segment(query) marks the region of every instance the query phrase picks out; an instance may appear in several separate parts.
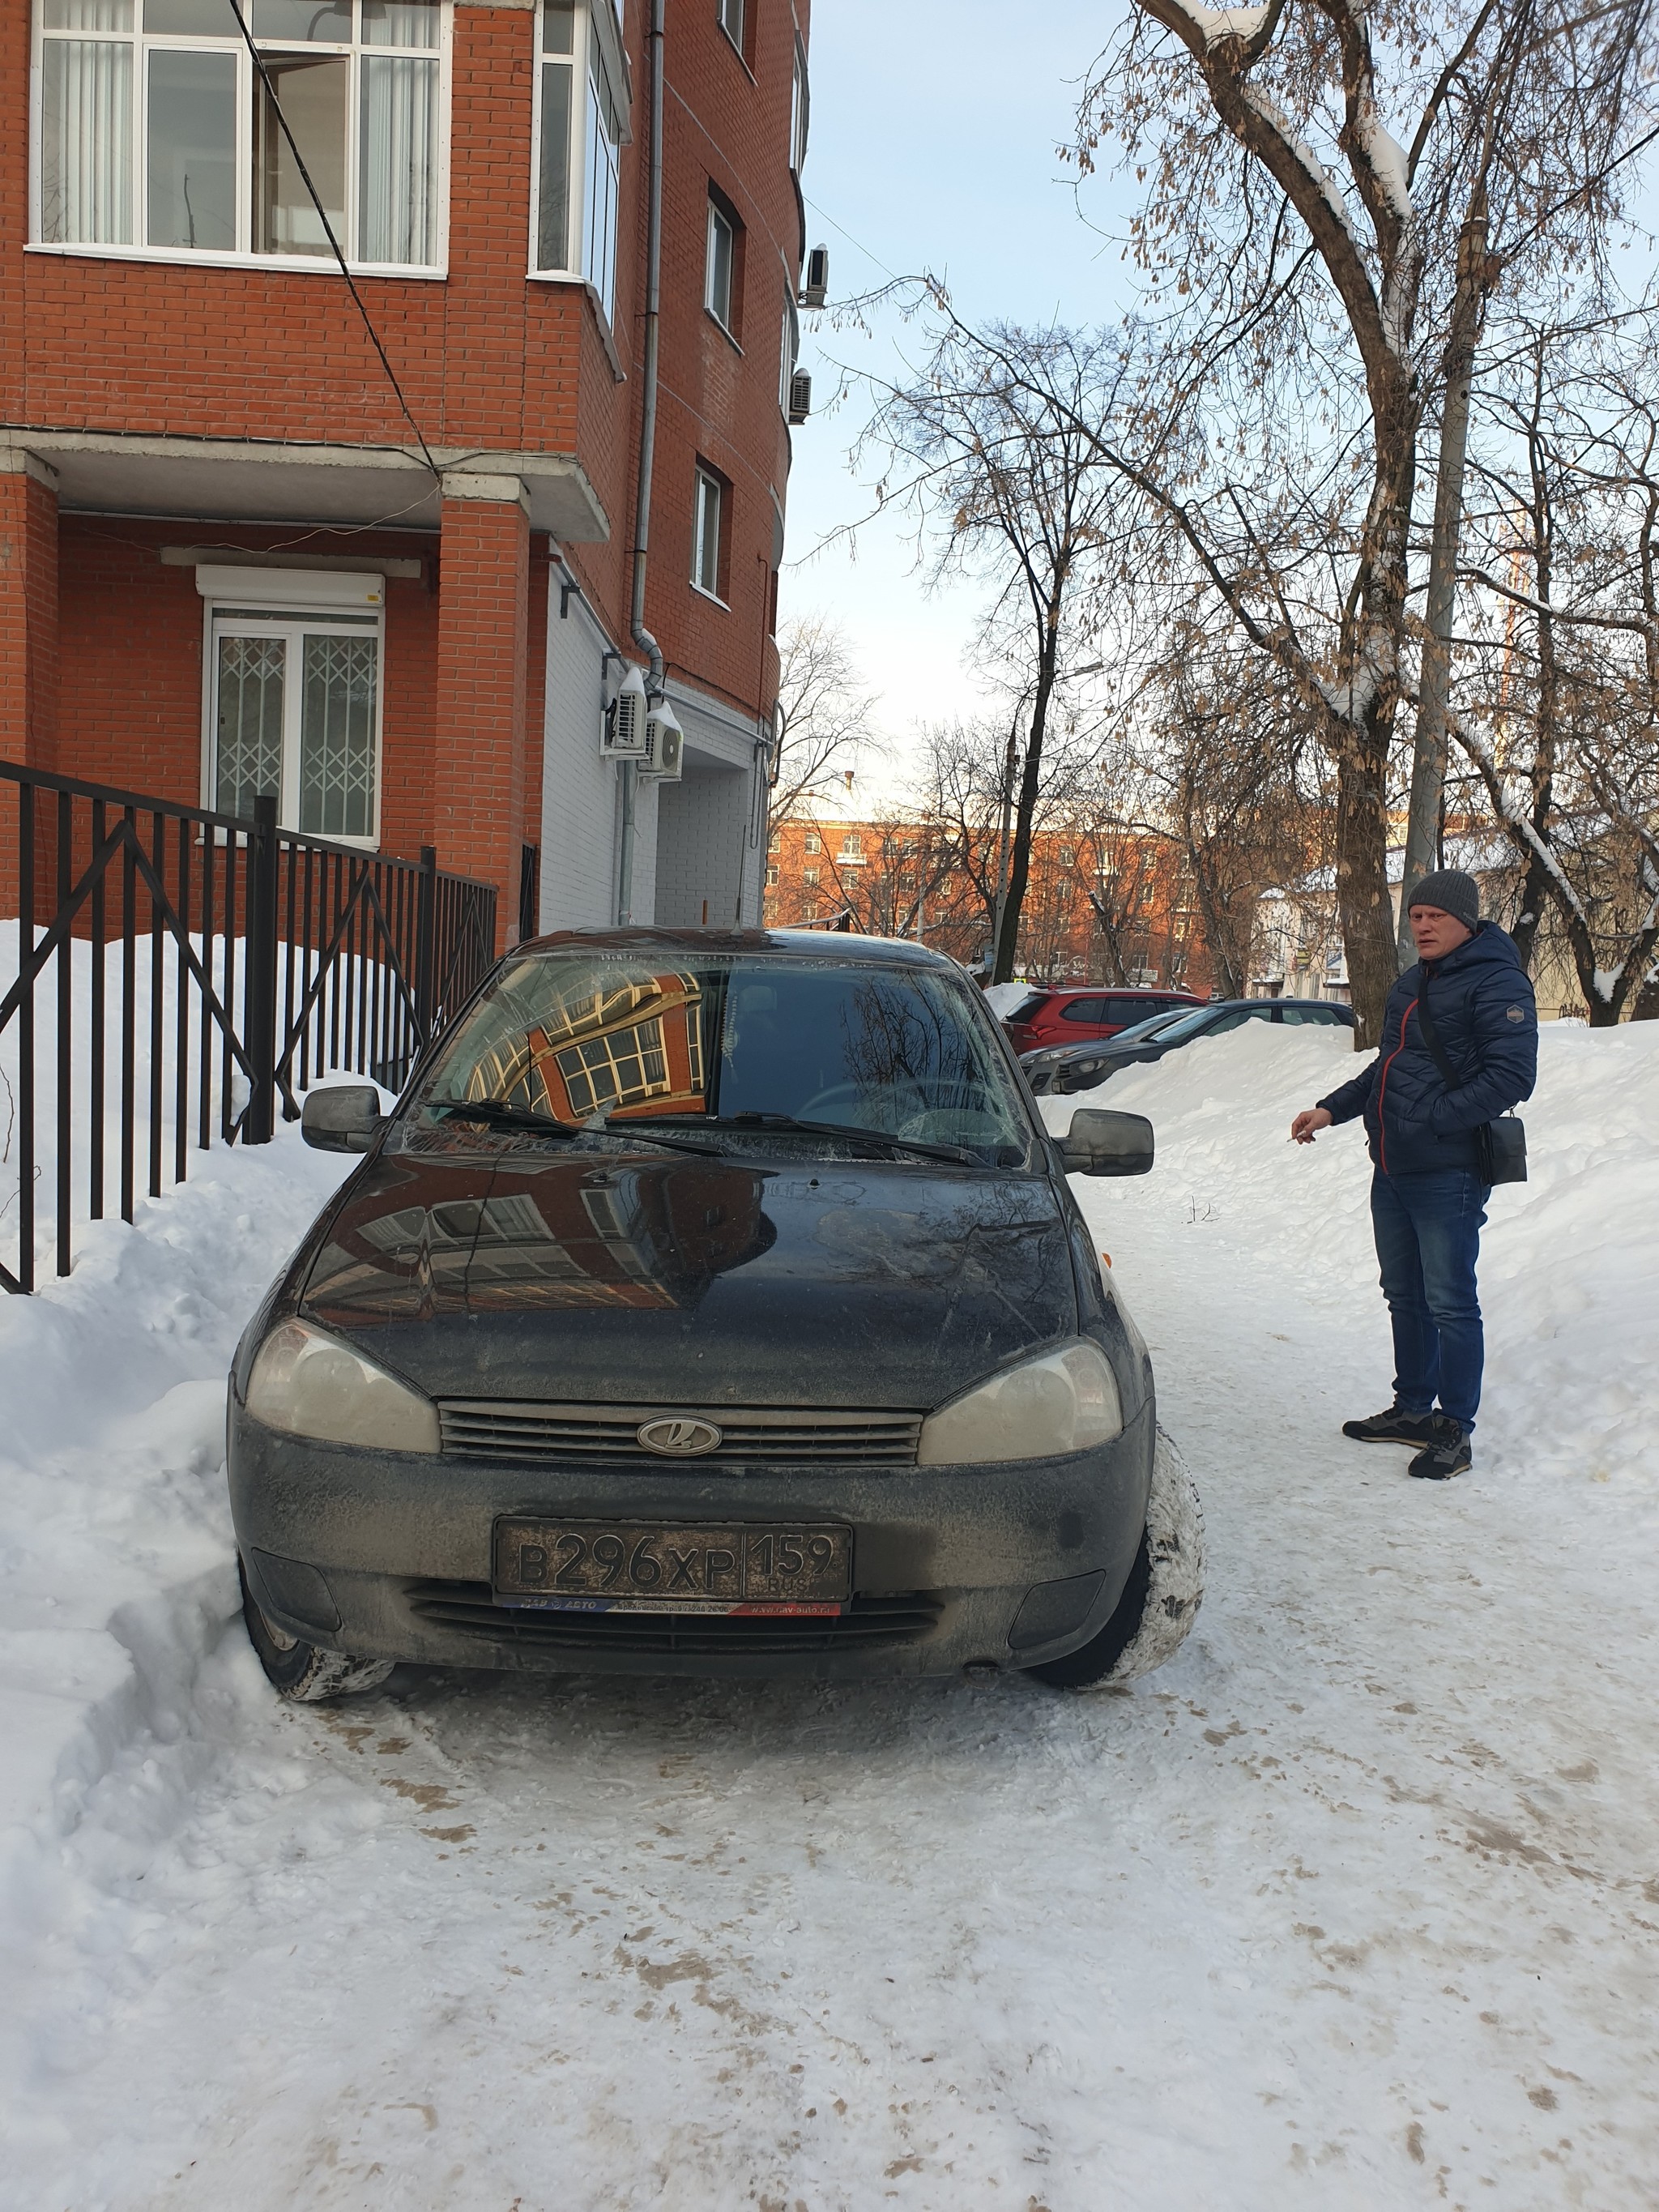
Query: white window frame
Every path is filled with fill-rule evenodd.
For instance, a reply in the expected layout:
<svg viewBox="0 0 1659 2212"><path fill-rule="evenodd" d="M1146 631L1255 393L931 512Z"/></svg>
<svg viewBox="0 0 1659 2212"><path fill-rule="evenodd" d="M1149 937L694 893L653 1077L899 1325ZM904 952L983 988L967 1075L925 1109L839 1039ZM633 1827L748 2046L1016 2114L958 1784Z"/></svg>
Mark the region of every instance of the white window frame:
<svg viewBox="0 0 1659 2212"><path fill-rule="evenodd" d="M746 0L715 0L716 19L719 27L736 51L740 58L744 58L747 8Z"/></svg>
<svg viewBox="0 0 1659 2212"><path fill-rule="evenodd" d="M242 37L152 33L143 30L143 0L133 0L131 31L47 33L42 0L32 0L28 251L63 256L313 272L338 267L331 254L265 253L252 250L252 137L257 76ZM237 246L234 248L198 248L157 245L48 240L42 234L44 46L62 39L126 45L132 52L132 225L136 234L144 228L148 202L148 55L156 50L236 54L237 161ZM344 226L337 234L353 274L439 280L447 276L454 0L440 0L437 47L417 49L366 45L362 37L361 0L354 0L354 40L349 44L290 44L255 36L262 53L349 56L352 64L347 108ZM426 264L374 263L354 257L358 217L362 57L416 54L438 64L438 116L434 158L434 260Z"/></svg>
<svg viewBox="0 0 1659 2212"><path fill-rule="evenodd" d="M708 198L705 243L704 307L728 337L735 337L732 319L732 303L736 283L739 228L711 191ZM723 234L726 247L725 272L725 295L723 303L716 295L717 242Z"/></svg>
<svg viewBox="0 0 1659 2212"><path fill-rule="evenodd" d="M726 482L699 461L694 470L694 503L690 586L702 596L725 609L728 603L720 596L718 587L721 556L729 524ZM716 586L713 589L701 580L705 566L708 496L712 492L716 521L713 565Z"/></svg>
<svg viewBox="0 0 1659 2212"><path fill-rule="evenodd" d="M544 62L565 58L544 56L544 6L537 0L534 20L532 153L527 274L534 280L580 283L586 286L608 329L616 323L616 281L618 261L621 147L629 142L628 72L620 42L621 10L598 0L575 0L570 63L573 82L568 147L566 258L562 265L543 264L540 256L540 219ZM619 126L614 148L607 148L595 125L595 75L602 76ZM608 218L602 235L595 237L596 160L609 185Z"/></svg>
<svg viewBox="0 0 1659 2212"><path fill-rule="evenodd" d="M197 585L204 600L201 803L206 811L218 811L216 620L236 610L235 635L281 636L288 641L289 660L284 677L283 757L277 823L283 830L373 852L380 846L384 791L384 723L386 686L384 578L380 574L255 568L241 570L202 565L197 568ZM373 637L376 640L373 817L370 834L358 836L301 830L299 820L302 683L295 680L297 642L307 634ZM373 629L360 618L366 614L375 617ZM338 618L343 613L360 617L347 623Z"/></svg>
<svg viewBox="0 0 1659 2212"><path fill-rule="evenodd" d="M804 171L810 128L810 82L805 46L797 32L795 36L791 92L789 167L798 179Z"/></svg>

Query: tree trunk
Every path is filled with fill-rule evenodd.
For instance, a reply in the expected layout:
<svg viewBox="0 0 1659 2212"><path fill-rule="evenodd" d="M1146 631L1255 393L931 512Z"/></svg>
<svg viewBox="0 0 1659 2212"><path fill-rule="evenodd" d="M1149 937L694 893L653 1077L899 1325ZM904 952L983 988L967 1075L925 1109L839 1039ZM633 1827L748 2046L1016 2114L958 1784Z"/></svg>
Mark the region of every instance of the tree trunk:
<svg viewBox="0 0 1659 2212"><path fill-rule="evenodd" d="M1188 857L1192 866L1194 884L1213 969L1218 966L1224 988L1221 995L1227 998L1243 998L1248 991L1248 947L1241 957L1232 917L1225 912L1224 902L1200 854L1189 848Z"/></svg>
<svg viewBox="0 0 1659 2212"><path fill-rule="evenodd" d="M1018 939L1022 908L1029 882L1032 829L1039 790L1047 711L1052 696L1059 646L1060 605L1064 588L1063 576L1058 580L1048 605L1039 653L1037 675L1014 827L1007 890L1002 910L993 980L1000 983L1012 980Z"/></svg>
<svg viewBox="0 0 1659 2212"><path fill-rule="evenodd" d="M1374 1051L1380 1042L1382 1014L1388 994L1398 975L1392 908L1387 878L1387 809L1386 750L1380 760L1371 748L1352 744L1344 749L1338 766L1336 844L1337 902L1347 962L1351 1000L1356 1017L1355 1049Z"/></svg>
<svg viewBox="0 0 1659 2212"><path fill-rule="evenodd" d="M1483 179L1477 190L1459 241L1455 297L1445 357L1445 391L1439 454L1401 907L1397 929L1397 969L1402 973L1416 958L1405 897L1410 887L1437 865L1443 807L1452 630L1474 353L1484 314L1486 283L1486 214Z"/></svg>

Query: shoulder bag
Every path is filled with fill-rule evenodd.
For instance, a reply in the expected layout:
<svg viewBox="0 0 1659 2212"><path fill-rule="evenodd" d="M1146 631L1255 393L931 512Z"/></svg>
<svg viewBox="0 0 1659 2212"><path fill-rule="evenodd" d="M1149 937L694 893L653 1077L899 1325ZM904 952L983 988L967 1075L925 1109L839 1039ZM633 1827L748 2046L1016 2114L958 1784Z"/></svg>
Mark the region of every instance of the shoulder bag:
<svg viewBox="0 0 1659 2212"><path fill-rule="evenodd" d="M1511 1109L1497 1121L1476 1125L1471 1132L1474 1145L1477 1176L1488 1186L1509 1182L1524 1182L1528 1178L1525 1127ZM1428 1011L1426 975L1419 989L1417 1009L1424 1041L1449 1091L1461 1086L1443 1048Z"/></svg>

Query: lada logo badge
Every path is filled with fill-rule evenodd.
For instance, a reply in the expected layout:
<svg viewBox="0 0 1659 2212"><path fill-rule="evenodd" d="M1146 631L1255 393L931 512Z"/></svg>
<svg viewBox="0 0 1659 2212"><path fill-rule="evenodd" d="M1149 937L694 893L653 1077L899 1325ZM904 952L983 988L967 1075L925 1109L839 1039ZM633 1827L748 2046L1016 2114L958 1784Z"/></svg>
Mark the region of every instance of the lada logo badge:
<svg viewBox="0 0 1659 2212"><path fill-rule="evenodd" d="M696 1419L661 1418L641 1424L636 1431L637 1442L647 1449L666 1456L703 1456L717 1449L724 1438L722 1430L708 1421Z"/></svg>

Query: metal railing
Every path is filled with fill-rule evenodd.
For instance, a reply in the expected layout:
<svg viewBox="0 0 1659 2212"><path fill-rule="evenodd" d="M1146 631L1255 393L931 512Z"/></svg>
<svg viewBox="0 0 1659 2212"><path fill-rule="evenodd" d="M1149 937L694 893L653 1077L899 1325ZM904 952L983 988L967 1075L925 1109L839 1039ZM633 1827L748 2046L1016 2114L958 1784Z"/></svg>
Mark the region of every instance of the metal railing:
<svg viewBox="0 0 1659 2212"><path fill-rule="evenodd" d="M33 1290L40 1215L53 1218L56 1272L70 1272L77 1220L100 1220L112 1205L131 1222L141 1183L150 1197L185 1179L190 1150L270 1140L278 1117L298 1118L298 1094L326 1073L358 1072L394 1090L494 963L495 888L440 871L432 847L415 863L278 829L274 799L257 799L252 821L0 763L0 1250L15 1243L15 1266L0 1259L0 1289Z"/></svg>

